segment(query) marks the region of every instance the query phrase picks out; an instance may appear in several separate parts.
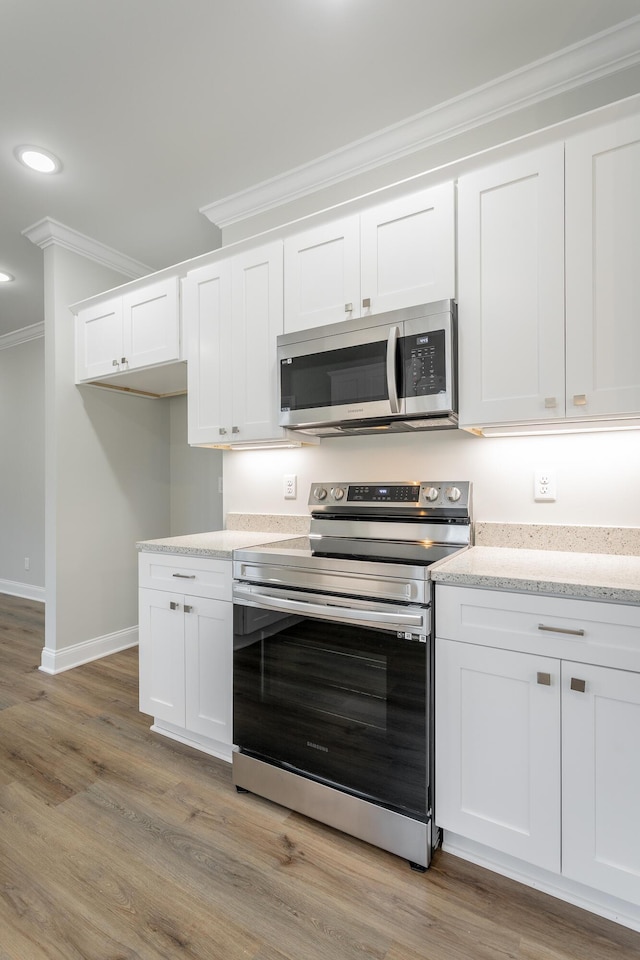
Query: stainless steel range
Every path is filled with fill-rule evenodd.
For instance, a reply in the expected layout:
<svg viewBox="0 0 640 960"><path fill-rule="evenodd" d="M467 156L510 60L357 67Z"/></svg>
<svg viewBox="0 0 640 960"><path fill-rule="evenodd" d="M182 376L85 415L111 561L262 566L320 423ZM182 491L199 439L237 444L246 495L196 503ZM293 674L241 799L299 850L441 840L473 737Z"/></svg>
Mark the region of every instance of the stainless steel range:
<svg viewBox="0 0 640 960"><path fill-rule="evenodd" d="M467 482L407 482L377 483L313 483L310 494L311 526L310 537L234 552L234 737L233 776L236 787L262 796L406 858L414 867L427 868L436 837L433 825L433 597L429 566L471 544L471 485Z"/></svg>

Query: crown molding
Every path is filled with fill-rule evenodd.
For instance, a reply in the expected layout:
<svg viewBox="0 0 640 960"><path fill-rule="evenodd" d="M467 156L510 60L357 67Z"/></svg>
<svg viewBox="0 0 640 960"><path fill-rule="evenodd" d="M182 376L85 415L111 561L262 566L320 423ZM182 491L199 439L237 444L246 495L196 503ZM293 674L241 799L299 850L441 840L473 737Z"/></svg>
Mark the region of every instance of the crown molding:
<svg viewBox="0 0 640 960"><path fill-rule="evenodd" d="M49 217L46 217L22 231L22 235L42 249L52 245L57 245L81 255L132 279L137 279L153 272L153 268L137 261Z"/></svg>
<svg viewBox="0 0 640 960"><path fill-rule="evenodd" d="M435 145L558 95L620 72L640 62L640 15L427 110L301 166L222 199L201 207L200 212L221 229Z"/></svg>
<svg viewBox="0 0 640 960"><path fill-rule="evenodd" d="M0 336L0 350L7 349L32 340L40 338L44 336L44 323L40 322L8 333Z"/></svg>

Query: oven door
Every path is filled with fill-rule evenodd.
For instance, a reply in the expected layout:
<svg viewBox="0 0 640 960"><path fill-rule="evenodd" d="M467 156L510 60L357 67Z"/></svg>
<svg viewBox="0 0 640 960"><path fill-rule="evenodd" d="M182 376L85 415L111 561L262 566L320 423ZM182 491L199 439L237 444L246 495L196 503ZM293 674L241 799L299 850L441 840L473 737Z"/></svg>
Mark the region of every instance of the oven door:
<svg viewBox="0 0 640 960"><path fill-rule="evenodd" d="M255 592L242 596L244 584L234 588L234 742L241 752L419 820L428 820L428 728L431 645L427 632L429 609L317 596L267 588L261 600Z"/></svg>

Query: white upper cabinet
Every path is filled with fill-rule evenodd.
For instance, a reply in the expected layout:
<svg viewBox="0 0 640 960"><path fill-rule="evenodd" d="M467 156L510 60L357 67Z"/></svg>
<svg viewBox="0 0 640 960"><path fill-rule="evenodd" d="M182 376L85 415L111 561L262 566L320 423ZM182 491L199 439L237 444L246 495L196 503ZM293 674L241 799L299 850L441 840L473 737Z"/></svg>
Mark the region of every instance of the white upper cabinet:
<svg viewBox="0 0 640 960"><path fill-rule="evenodd" d="M460 178L458 189L458 301L461 426L503 422L549 420L564 416L564 146L560 143L504 161Z"/></svg>
<svg viewBox="0 0 640 960"><path fill-rule="evenodd" d="M453 183L447 183L370 208L362 213L323 225L285 239L284 252L284 329L286 333L421 303L455 297L455 224Z"/></svg>
<svg viewBox="0 0 640 960"><path fill-rule="evenodd" d="M185 279L183 291L183 315L187 344L188 378L188 439L190 444L223 443L232 418L231 395L232 374L231 367L231 261L224 260L191 271Z"/></svg>
<svg viewBox="0 0 640 960"><path fill-rule="evenodd" d="M286 238L284 242L284 331L288 333L359 316L360 277L359 220L356 215L342 220L313 228L301 234Z"/></svg>
<svg viewBox="0 0 640 960"><path fill-rule="evenodd" d="M190 272L185 280L184 299L184 314L188 335L188 435L190 444L221 445L282 439L285 433L277 424L277 375L276 336L282 332L283 312L282 243L277 241L236 256Z"/></svg>
<svg viewBox="0 0 640 960"><path fill-rule="evenodd" d="M79 309L76 320L76 382L84 382L181 359L179 300L179 279L173 277L153 282L125 293Z"/></svg>
<svg viewBox="0 0 640 960"><path fill-rule="evenodd" d="M361 244L361 314L378 313L423 303L455 298L455 213L454 186L451 182L374 207L360 216Z"/></svg>
<svg viewBox="0 0 640 960"><path fill-rule="evenodd" d="M232 363L233 373L232 406L233 414L232 439L251 442L277 438L284 433L278 425L277 335L283 331L283 251L281 242L276 242L234 257L232 263Z"/></svg>
<svg viewBox="0 0 640 960"><path fill-rule="evenodd" d="M634 117L575 137L566 142L566 316L567 338L567 417L637 414L640 410L640 203L640 118Z"/></svg>

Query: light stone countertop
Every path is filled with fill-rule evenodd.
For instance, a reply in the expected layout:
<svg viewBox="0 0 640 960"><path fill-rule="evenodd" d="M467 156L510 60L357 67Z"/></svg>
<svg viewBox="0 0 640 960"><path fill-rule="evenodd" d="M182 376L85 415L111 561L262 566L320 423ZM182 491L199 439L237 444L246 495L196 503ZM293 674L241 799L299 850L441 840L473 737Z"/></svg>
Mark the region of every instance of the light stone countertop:
<svg viewBox="0 0 640 960"><path fill-rule="evenodd" d="M277 532L255 532L243 530L221 530L216 531L138 542L136 546L138 551L142 551L227 559L231 559L233 550L296 538L297 534L284 534Z"/></svg>
<svg viewBox="0 0 640 960"><path fill-rule="evenodd" d="M640 557L559 551L477 546L434 564L430 569L432 579L437 583L517 591L628 604L640 604Z"/></svg>

